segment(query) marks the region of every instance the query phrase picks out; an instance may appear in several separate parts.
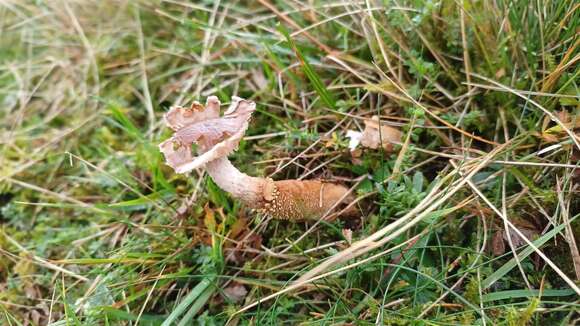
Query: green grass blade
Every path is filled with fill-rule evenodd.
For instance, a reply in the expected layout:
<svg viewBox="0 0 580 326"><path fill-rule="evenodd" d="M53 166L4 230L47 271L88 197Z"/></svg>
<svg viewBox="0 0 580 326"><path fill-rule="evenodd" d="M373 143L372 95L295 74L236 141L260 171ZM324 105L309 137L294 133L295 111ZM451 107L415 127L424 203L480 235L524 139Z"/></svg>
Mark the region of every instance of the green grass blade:
<svg viewBox="0 0 580 326"><path fill-rule="evenodd" d="M193 324L193 319L195 316L210 298L213 294L215 290L215 287L208 287L197 299L192 305L188 311L178 324L178 326L184 326Z"/></svg>
<svg viewBox="0 0 580 326"><path fill-rule="evenodd" d="M536 297L540 296L540 290L536 289L532 290L526 289L520 290L511 290L495 292L483 295L482 300L484 303L501 300L519 298L523 298ZM541 291L541 297L560 297L573 295L576 293L571 289L558 290L554 289L549 289Z"/></svg>
<svg viewBox="0 0 580 326"><path fill-rule="evenodd" d="M109 208L119 209L125 211L137 211L146 209L152 207L154 201L162 199L167 200L173 195L171 191L167 190L163 190L158 192L152 193L143 197L131 200L115 203L108 205Z"/></svg>
<svg viewBox="0 0 580 326"><path fill-rule="evenodd" d="M140 318L136 315L122 310L107 306L101 308L102 312L107 318L119 321L135 321L139 319L141 325L159 325L164 320L164 316L144 314L141 315Z"/></svg>
<svg viewBox="0 0 580 326"><path fill-rule="evenodd" d="M169 326L173 324L186 310L197 300L203 299L203 295L206 290L214 283L217 277L216 273L211 275L207 276L198 283L191 291L179 304L171 313L165 320L162 324L162 326Z"/></svg>
<svg viewBox="0 0 580 326"><path fill-rule="evenodd" d="M289 45L293 49L301 63L303 71L308 78L314 88L321 98L321 99L329 108L334 109L336 108L336 101L324 85L320 77L314 70L298 46L294 42L291 38L287 30L281 25L279 25L279 30L285 37Z"/></svg>
<svg viewBox="0 0 580 326"><path fill-rule="evenodd" d="M487 289L492 285L499 280L517 266L516 258L513 258L498 269L488 277L482 281L481 285L482 289ZM565 228L565 224L561 224L551 230L539 238L532 242L538 248L544 244L555 236ZM518 254L518 260L522 260L524 259L534 252L533 247L528 246ZM570 223L576 219L580 214L571 219Z"/></svg>
<svg viewBox="0 0 580 326"><path fill-rule="evenodd" d="M144 138L142 133L139 129L123 111L123 109L117 105L113 103L108 103L108 109L110 113L114 119L119 125L119 127L126 131L127 135L128 134L137 140L143 141Z"/></svg>

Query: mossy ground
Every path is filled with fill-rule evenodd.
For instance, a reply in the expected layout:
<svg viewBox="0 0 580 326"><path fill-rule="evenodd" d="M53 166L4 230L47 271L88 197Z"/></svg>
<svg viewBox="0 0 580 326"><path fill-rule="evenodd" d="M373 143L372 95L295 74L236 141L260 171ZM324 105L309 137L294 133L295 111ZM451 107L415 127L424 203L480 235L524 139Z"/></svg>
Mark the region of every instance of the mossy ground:
<svg viewBox="0 0 580 326"><path fill-rule="evenodd" d="M6 325L158 325L163 323L213 325L351 325L381 324L394 325L561 325L577 323L578 297L569 283L577 281L579 223L579 148L571 135L579 125L578 77L580 10L575 1L433 1L429 0L337 2L313 1L191 2L169 1L7 1L0 4L0 323ZM230 160L249 175L270 175L274 178L326 178L355 188L357 217L316 224L265 220L226 195L200 170L188 176L176 175L164 163L156 145L170 135L161 118L171 105L203 100L215 94L226 104L233 94L256 101L258 107L246 138ZM328 258L402 218L410 228L378 248L330 269L358 263L301 288L240 312L243 307L280 290ZM403 142L391 152L365 149L349 152L346 130L362 130L364 119L375 115L403 131ZM463 179L462 173L436 185L458 170L465 174L487 158L491 160L450 196L420 221L410 223L405 214L435 196L443 196ZM525 232L555 264L555 269L523 243L514 253L502 236L505 224L494 208Z"/></svg>

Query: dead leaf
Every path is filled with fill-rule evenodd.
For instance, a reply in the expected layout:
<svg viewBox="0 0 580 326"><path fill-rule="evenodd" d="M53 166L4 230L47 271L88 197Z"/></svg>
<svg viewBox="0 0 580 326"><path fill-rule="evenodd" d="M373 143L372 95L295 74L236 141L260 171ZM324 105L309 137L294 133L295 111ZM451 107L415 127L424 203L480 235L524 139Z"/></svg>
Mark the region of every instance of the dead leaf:
<svg viewBox="0 0 580 326"><path fill-rule="evenodd" d="M570 160L572 164L575 164L580 161L580 150L579 150L575 147L573 147L572 154ZM577 168L573 170L573 172L572 177L575 183L580 183L580 168Z"/></svg>
<svg viewBox="0 0 580 326"><path fill-rule="evenodd" d="M352 230L350 229L342 229L342 233L349 245L352 244Z"/></svg>
<svg viewBox="0 0 580 326"><path fill-rule="evenodd" d="M232 239L237 239L240 234L242 234L242 232L247 230L247 221L245 218L241 217L234 222L235 223L231 226L230 231L228 237Z"/></svg>
<svg viewBox="0 0 580 326"><path fill-rule="evenodd" d="M213 210L210 209L208 205L207 204L204 208L205 213L204 222L205 225L208 230L215 233L217 224L216 222L215 217Z"/></svg>
<svg viewBox="0 0 580 326"><path fill-rule="evenodd" d="M506 75L504 74L506 73L505 68L502 68L498 70L495 74L495 78L498 79L499 79Z"/></svg>
<svg viewBox="0 0 580 326"><path fill-rule="evenodd" d="M241 265L250 259L256 256L262 244L262 238L256 233L252 232L248 224L248 220L246 217L240 216L229 229L227 236L227 238L233 240L224 242L223 247L226 262L237 265ZM225 215L223 218L225 222Z"/></svg>
<svg viewBox="0 0 580 326"><path fill-rule="evenodd" d="M494 233L493 237L491 242L492 252L494 256L499 256L505 253L505 245L503 237L504 230L496 230Z"/></svg>
<svg viewBox="0 0 580 326"><path fill-rule="evenodd" d="M362 150L360 149L356 149L350 152L351 156L351 162L355 165L359 165L363 164L363 160L361 158L362 154Z"/></svg>
<svg viewBox="0 0 580 326"><path fill-rule="evenodd" d="M527 221L522 219L517 219L512 222L516 227L527 239L531 241L535 240L541 231L537 229L534 225ZM525 240L520 237L513 229L510 229L510 237L514 246L516 248L527 244ZM506 241L508 240L506 231L502 233L504 233L503 237Z"/></svg>
<svg viewBox="0 0 580 326"><path fill-rule="evenodd" d="M255 85L257 89L258 90L262 90L267 89L268 85L268 81L264 75L262 71L262 69L253 69L251 72L250 76L252 81Z"/></svg>
<svg viewBox="0 0 580 326"><path fill-rule="evenodd" d="M40 325L42 317L43 317L40 312L34 309L30 312L29 316L30 320L33 322L33 325Z"/></svg>
<svg viewBox="0 0 580 326"><path fill-rule="evenodd" d="M242 301L246 296L248 292L244 286L240 284L234 283L225 288L223 292L226 298L234 302L235 303Z"/></svg>
<svg viewBox="0 0 580 326"><path fill-rule="evenodd" d="M508 234L503 227L501 220L495 231L491 240L491 250L494 256L498 256L504 254L507 248L509 250ZM511 221L516 227L528 240L533 241L540 235L541 231L542 230L527 220L521 218L517 218ZM511 227L509 230L509 236L515 248L522 246L527 244L525 240L520 237Z"/></svg>
<svg viewBox="0 0 580 326"><path fill-rule="evenodd" d="M550 143L557 142L561 139L568 137L568 135L564 128L569 129L573 131L576 129L580 128L580 114L575 113L571 114L567 110L563 110L555 112L555 116L563 123L561 124L557 124L551 127L547 127L554 122L546 115L542 124L542 130L541 136L545 141ZM577 138L579 133L576 133Z"/></svg>

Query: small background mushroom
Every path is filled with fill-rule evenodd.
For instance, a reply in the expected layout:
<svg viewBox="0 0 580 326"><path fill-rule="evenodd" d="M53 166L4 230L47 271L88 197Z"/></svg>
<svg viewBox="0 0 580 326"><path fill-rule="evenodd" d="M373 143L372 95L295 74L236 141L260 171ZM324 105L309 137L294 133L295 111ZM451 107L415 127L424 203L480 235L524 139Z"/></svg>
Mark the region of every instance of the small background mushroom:
<svg viewBox="0 0 580 326"><path fill-rule="evenodd" d="M346 136L350 138L349 147L351 151L356 149L359 144L366 148L377 149L381 147L388 152L393 151L394 145L401 142L402 135L401 131L393 127L380 123L378 115L364 121L365 125L364 131L360 132L352 130L348 130Z"/></svg>

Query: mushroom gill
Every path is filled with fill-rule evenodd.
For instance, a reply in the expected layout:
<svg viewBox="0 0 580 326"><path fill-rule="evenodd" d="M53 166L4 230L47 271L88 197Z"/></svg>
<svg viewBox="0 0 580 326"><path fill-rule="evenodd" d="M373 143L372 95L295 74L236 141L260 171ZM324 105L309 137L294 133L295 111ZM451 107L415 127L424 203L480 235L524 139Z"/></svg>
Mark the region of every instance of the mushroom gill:
<svg viewBox="0 0 580 326"><path fill-rule="evenodd" d="M337 184L315 180L285 180L275 181L270 178L251 177L238 170L227 158L230 153L237 149L239 143L246 131L252 114L255 110L255 103L236 97L232 97L232 103L223 116L219 115L220 102L214 95L207 99L206 106L194 102L190 108L172 107L164 117L167 126L175 131L173 136L159 145L160 150L165 156L166 162L177 173L187 173L195 169L204 167L208 173L219 187L252 208L275 218L292 220L319 219L325 214L337 209L339 205L352 199L346 187ZM196 144L198 156L194 157L191 152L191 144Z"/></svg>

